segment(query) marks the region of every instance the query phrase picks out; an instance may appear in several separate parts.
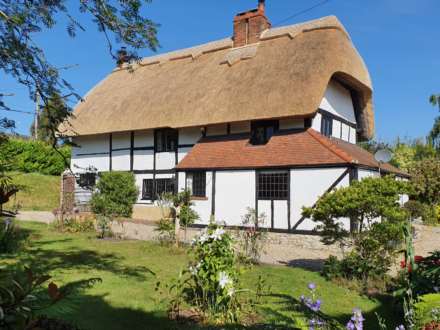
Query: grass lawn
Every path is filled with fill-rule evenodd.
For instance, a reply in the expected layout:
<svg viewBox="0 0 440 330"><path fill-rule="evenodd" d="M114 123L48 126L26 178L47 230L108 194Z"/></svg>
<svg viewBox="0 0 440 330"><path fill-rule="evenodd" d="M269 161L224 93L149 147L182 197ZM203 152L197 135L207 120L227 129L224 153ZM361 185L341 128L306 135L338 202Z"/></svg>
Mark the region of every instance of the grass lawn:
<svg viewBox="0 0 440 330"><path fill-rule="evenodd" d="M45 313L74 322L82 328L96 330L103 329L194 329L194 327L184 327L168 320L166 316L166 302L155 290L156 281L167 281L177 276L179 270L185 267L188 257L185 251L161 246L151 242L97 240L93 234L63 234L52 231L47 225L32 223L20 223L21 227L31 232L28 246L18 254L12 256L0 255L0 266L14 267L20 263L31 265L33 269L46 272L53 276L53 282L60 284L96 277L102 278L102 282L76 296L63 301ZM316 283L323 302L323 312L345 323L350 317L353 306L363 309L368 321L366 329L377 329L374 312L378 312L389 319L395 318L390 300L371 300L360 296L354 292L326 281L317 273L301 269L282 266L256 266L243 273L243 285L254 289L259 274L265 278L270 286L270 295L260 311L264 324L278 325L277 329L295 329L292 319L293 313L290 308L292 299L308 293L306 287L309 282Z"/></svg>
<svg viewBox="0 0 440 330"><path fill-rule="evenodd" d="M14 172L9 174L13 177L14 183L26 186L23 190L18 192L15 198L13 196L11 199L4 207L5 210L11 210L14 208L14 204L19 203L22 210L31 211L51 211L59 206L60 190L60 176L52 176L35 173L26 173Z"/></svg>

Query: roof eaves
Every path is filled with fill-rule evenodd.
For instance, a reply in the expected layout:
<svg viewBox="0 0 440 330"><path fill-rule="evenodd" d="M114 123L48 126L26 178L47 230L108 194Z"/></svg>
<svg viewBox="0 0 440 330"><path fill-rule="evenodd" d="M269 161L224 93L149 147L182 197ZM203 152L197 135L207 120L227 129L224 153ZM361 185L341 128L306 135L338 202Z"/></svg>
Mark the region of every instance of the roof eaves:
<svg viewBox="0 0 440 330"><path fill-rule="evenodd" d="M317 141L322 145L332 152L337 156L343 160L348 163L357 163L358 161L332 143L325 137L311 128L310 128L308 129L307 130L308 134L310 135Z"/></svg>

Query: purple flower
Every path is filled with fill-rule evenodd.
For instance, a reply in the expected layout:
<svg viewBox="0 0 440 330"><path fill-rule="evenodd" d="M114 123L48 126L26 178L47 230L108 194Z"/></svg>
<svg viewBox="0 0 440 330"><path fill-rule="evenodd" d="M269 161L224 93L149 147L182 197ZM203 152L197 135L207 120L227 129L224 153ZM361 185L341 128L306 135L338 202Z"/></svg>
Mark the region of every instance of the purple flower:
<svg viewBox="0 0 440 330"><path fill-rule="evenodd" d="M348 330L354 330L356 329L354 324L351 320L347 323L346 328Z"/></svg>
<svg viewBox="0 0 440 330"><path fill-rule="evenodd" d="M313 283L309 283L308 286L309 290L313 290L312 291L316 289L316 287L315 283L311 282Z"/></svg>
<svg viewBox="0 0 440 330"><path fill-rule="evenodd" d="M402 325L398 325L400 326L396 327L396 330L405 330L405 327Z"/></svg>

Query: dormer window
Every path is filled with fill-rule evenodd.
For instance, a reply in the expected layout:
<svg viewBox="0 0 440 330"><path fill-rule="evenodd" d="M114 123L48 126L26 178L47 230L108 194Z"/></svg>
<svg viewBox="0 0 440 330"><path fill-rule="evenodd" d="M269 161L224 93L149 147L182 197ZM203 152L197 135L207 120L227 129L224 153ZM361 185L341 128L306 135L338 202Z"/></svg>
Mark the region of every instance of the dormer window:
<svg viewBox="0 0 440 330"><path fill-rule="evenodd" d="M333 118L330 116L326 114L322 114L321 121L321 133L325 136L330 137L332 136L333 126Z"/></svg>
<svg viewBox="0 0 440 330"><path fill-rule="evenodd" d="M251 141L250 139L251 144L256 145L263 145L267 143L276 131L278 131L279 126L279 122L277 121L256 121L258 122L253 122L251 125Z"/></svg>
<svg viewBox="0 0 440 330"><path fill-rule="evenodd" d="M178 135L177 130L169 128L165 128L167 129L162 129L156 130L155 135L155 148L156 152L174 152L177 148L178 139Z"/></svg>

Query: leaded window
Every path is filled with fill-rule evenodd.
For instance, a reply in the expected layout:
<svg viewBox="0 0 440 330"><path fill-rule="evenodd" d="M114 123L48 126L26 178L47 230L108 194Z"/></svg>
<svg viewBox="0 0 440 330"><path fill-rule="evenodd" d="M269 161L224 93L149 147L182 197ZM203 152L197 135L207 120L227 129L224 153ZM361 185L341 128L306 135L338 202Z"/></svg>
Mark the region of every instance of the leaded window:
<svg viewBox="0 0 440 330"><path fill-rule="evenodd" d="M143 179L142 196L142 200L154 200L160 198L163 193L175 193L175 182L174 178L162 178L158 179Z"/></svg>
<svg viewBox="0 0 440 330"><path fill-rule="evenodd" d="M333 121L332 117L328 116L323 114L321 118L321 132L324 136L331 137L332 135L333 125Z"/></svg>
<svg viewBox="0 0 440 330"><path fill-rule="evenodd" d="M161 129L156 131L155 134L155 148L156 152L172 152L176 150L177 148L178 138L178 134L176 130L174 129L166 128L168 129Z"/></svg>
<svg viewBox="0 0 440 330"><path fill-rule="evenodd" d="M276 171L272 172L261 172L257 173L257 193L258 199L263 200L284 200L289 198L289 176L287 171Z"/></svg>
<svg viewBox="0 0 440 330"><path fill-rule="evenodd" d="M273 135L278 129L279 125L278 121L259 121L257 122L253 122L251 125L251 143L254 145L262 145L267 143Z"/></svg>
<svg viewBox="0 0 440 330"><path fill-rule="evenodd" d="M191 188L191 192L192 196L199 197L206 197L206 172L202 171L198 171L196 172L192 172L188 173L188 184L189 184Z"/></svg>

